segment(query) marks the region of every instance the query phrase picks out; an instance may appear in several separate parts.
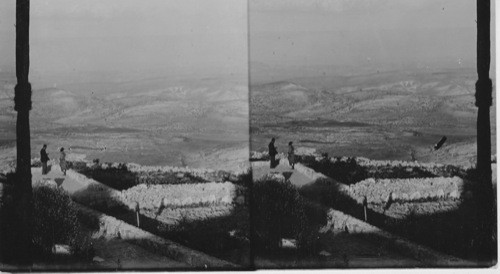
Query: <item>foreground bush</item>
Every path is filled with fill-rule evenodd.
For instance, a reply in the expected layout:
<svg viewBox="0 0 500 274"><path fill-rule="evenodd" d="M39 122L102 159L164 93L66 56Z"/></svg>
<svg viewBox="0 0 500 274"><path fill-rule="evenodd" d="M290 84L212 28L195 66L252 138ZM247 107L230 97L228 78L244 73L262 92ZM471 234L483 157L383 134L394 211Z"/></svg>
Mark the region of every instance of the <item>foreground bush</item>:
<svg viewBox="0 0 500 274"><path fill-rule="evenodd" d="M182 218L178 224L165 234L169 238L182 243L199 250L210 253L217 253L229 250L240 249L248 245L249 239L249 220L248 211L242 207L234 210L228 215L193 221L191 221L186 218Z"/></svg>
<svg viewBox="0 0 500 274"><path fill-rule="evenodd" d="M253 187L252 218L254 233L255 248L259 250L274 250L280 247L282 238L293 238L298 240L298 247L304 251L314 251L317 237L318 226L326 223L326 214L321 208L307 202L301 197L296 188L289 183L272 180L257 181Z"/></svg>
<svg viewBox="0 0 500 274"><path fill-rule="evenodd" d="M51 254L54 244L67 244L72 248L76 255L83 256L92 256L92 246L89 233L86 233L78 218L78 213L69 195L63 189L46 186L36 186L33 190L33 200L34 210L33 214L34 218L33 223L33 241L35 249L40 251L44 254Z"/></svg>

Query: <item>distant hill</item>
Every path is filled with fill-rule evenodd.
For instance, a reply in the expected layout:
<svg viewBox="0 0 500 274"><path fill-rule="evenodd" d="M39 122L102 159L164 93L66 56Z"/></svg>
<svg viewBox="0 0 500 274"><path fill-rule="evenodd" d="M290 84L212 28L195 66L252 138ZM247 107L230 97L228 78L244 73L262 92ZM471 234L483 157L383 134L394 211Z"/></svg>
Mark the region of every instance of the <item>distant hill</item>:
<svg viewBox="0 0 500 274"><path fill-rule="evenodd" d="M33 157L38 155L39 147L44 143L48 143L52 155L57 155L57 149L62 146L72 148L72 152L87 155L88 159L99 158L105 161L125 161L151 165L206 166L215 167L219 164L225 168L239 167L249 160L239 150L248 149L248 88L245 80L212 78L176 80L162 77L135 80L68 84L45 88L34 85L32 100L33 107L30 113ZM15 121L16 113L13 109L13 102L15 79L12 75L3 74L4 85L0 93L0 122L2 126L0 133L0 141L11 146L15 136ZM236 159L231 151L235 151Z"/></svg>
<svg viewBox="0 0 500 274"><path fill-rule="evenodd" d="M411 150L416 151L423 157L439 157L443 161L447 158L452 159L452 154L457 155L460 149L452 149L448 147L442 151L449 151L450 155L444 155L440 152L430 153L428 148L443 135L450 135L447 145L461 143L460 147L471 153L465 157L474 158L470 154L476 152L468 147L475 142L477 111L474 94L477 75L474 69L460 69L437 71L400 71L372 73L364 75L343 76L297 77L282 81L251 84L251 106L252 149L262 147L270 136L277 136L298 142L303 141L300 145L321 148L339 153L339 150L350 155L393 159L408 158ZM492 135L495 136L495 109L491 107Z"/></svg>

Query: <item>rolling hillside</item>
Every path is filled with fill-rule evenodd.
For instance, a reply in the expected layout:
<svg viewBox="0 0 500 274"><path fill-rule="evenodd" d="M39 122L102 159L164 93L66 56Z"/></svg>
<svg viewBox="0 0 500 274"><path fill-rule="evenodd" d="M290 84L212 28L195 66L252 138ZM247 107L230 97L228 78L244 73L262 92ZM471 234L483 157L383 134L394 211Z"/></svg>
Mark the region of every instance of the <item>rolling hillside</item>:
<svg viewBox="0 0 500 274"><path fill-rule="evenodd" d="M33 97L33 108L30 114L32 135L32 156L37 157L41 144L48 143L50 155L57 155L57 149L62 146L70 148L72 153L85 154L89 159L98 158L102 161L125 161L153 165L202 166L219 167L224 170L245 166L248 158L248 114L247 87L243 85L242 81L212 78L193 80L177 80L161 78L151 78L131 81L68 84L50 88L39 88L34 84ZM0 120L2 124L2 144L15 139L15 113L12 106L13 102L15 78L11 75L4 74L0 102L2 109Z"/></svg>
<svg viewBox="0 0 500 274"><path fill-rule="evenodd" d="M475 142L477 109L474 104L474 85L477 77L474 70L463 69L434 72L420 71L377 72L372 74L340 77L312 77L296 78L284 81L252 85L250 94L252 149L264 149L271 136L280 136L283 148L288 141L294 141L297 146L313 147L340 156L364 156L379 159L411 159L411 153L420 161L457 162L461 164L471 164L475 157ZM444 148L436 152L429 149L444 135L448 136L448 140ZM495 113L492 107L492 126L493 144L495 133Z"/></svg>

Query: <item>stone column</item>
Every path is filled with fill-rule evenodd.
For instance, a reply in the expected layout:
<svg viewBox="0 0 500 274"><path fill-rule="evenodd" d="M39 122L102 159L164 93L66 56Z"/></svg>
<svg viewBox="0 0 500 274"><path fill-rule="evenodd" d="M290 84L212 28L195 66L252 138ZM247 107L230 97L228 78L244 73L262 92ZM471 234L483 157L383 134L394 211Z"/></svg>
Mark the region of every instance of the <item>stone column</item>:
<svg viewBox="0 0 500 274"><path fill-rule="evenodd" d="M28 79L29 69L29 16L30 0L16 0L16 70L17 84L15 87L15 95L14 102L17 113L16 134L17 160L15 190L16 214L18 219L19 229L16 240L18 244L14 251L15 255L15 260L22 264L31 264L32 260L32 215L33 208L32 199L31 170L30 166L31 158L30 135L29 114L31 107L31 86Z"/></svg>
<svg viewBox="0 0 500 274"><path fill-rule="evenodd" d="M493 248L496 248L492 241L493 231L495 227L494 214L492 179L491 160L491 140L490 117L490 107L492 104L492 82L489 76L490 64L490 0L477 0L477 67L478 79L476 83L475 104L478 108L477 127L477 151L478 193L475 195L478 208L478 224L476 234L477 236L475 249L479 259L485 262L491 260L494 253Z"/></svg>

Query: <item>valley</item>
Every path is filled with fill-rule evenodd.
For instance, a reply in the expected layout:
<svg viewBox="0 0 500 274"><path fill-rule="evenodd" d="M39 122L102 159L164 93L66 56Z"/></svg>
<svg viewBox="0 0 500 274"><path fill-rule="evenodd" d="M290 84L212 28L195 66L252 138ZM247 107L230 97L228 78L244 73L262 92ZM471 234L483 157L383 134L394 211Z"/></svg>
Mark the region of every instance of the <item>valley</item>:
<svg viewBox="0 0 500 274"><path fill-rule="evenodd" d="M248 117L247 88L241 79L202 78L198 80L188 79L170 79L161 77L124 81L113 81L98 83L68 83L49 88L33 87L33 108L30 114L32 146L32 157L39 157L39 151L43 143L48 143L49 157L56 159L59 147L65 147L71 154L82 155L89 160L132 162L149 165L164 165L202 167L232 170L248 168ZM0 137L2 148L6 154L11 154L15 143L15 121L16 113L13 109L13 103L15 79L12 74L2 73L0 99L1 108L0 117L1 128Z"/></svg>
<svg viewBox="0 0 500 274"><path fill-rule="evenodd" d="M285 152L288 141L293 141L296 147L313 148L333 156L360 156L375 159L398 160L416 160L422 162L434 162L469 166L475 164L476 150L476 128L477 110L474 96L476 75L474 69L450 69L434 71L418 70L383 72L361 75L321 77L297 77L282 81L263 84L256 80L250 80L259 84L251 85L250 92L251 126L251 150L266 151L269 140L273 137L277 137L278 151ZM492 150L496 152L495 131L495 108L491 107ZM441 149L435 151L432 147L440 140L442 136L447 136L447 141Z"/></svg>

